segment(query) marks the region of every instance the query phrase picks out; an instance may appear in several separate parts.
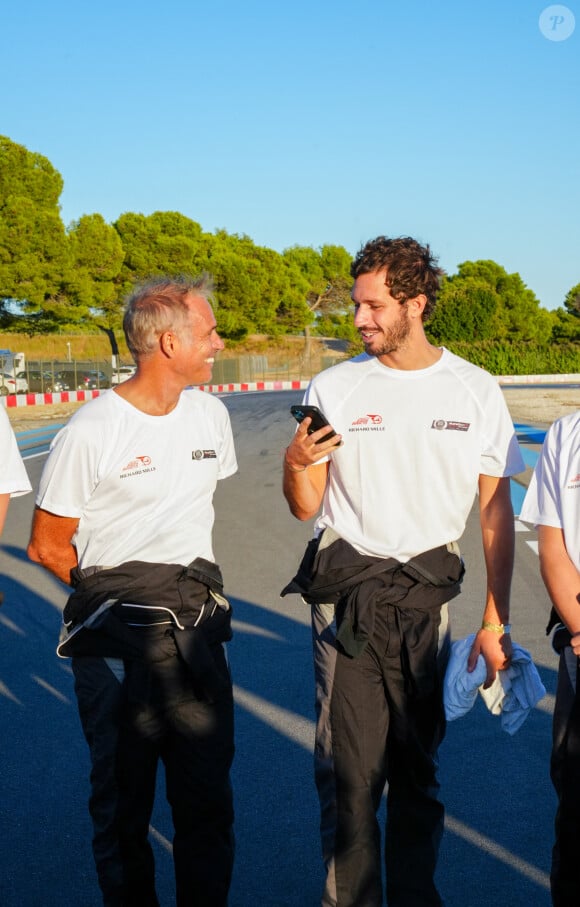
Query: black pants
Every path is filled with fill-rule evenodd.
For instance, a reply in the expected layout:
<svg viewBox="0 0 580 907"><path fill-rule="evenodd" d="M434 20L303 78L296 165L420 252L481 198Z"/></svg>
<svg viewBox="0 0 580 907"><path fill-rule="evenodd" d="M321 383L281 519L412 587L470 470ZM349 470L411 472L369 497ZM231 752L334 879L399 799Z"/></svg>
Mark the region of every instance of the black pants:
<svg viewBox="0 0 580 907"><path fill-rule="evenodd" d="M552 901L555 907L576 907L579 900L578 863L580 852L580 689L578 683L579 660L567 645L560 653L558 684L553 722L553 743L551 761L551 778L559 800L555 823L555 841L552 857L551 880Z"/></svg>
<svg viewBox="0 0 580 907"><path fill-rule="evenodd" d="M353 659L336 649L330 666L317 664L319 703L315 761L322 812L323 845L329 874L323 903L347 907L380 907L383 902L381 871L381 836L376 815L387 780L388 784L385 853L387 881L387 903L392 907L438 907L442 902L433 882L445 811L437 798L438 790L436 753L445 731L441 682L449 644L437 613L419 617L415 629L418 638L431 633L431 642L418 667L420 677L410 677L406 659L414 639L404 639L396 607L378 608L374 635L361 657ZM329 662L330 648L317 647L320 660ZM332 823L334 827L332 855L328 851ZM327 671L323 684L321 666Z"/></svg>
<svg viewBox="0 0 580 907"><path fill-rule="evenodd" d="M233 801L229 775L233 754L233 700L229 671L221 643L211 648L216 666L226 682L224 692L210 701L203 691L196 688L187 665L179 658L174 648L167 660L146 666L139 662L108 662L101 658L79 657L72 660L81 723L89 746L92 761L90 811L93 822L93 850L105 907L157 907L153 854L147 837L154 799L157 766L160 758L165 766L167 799L171 806L174 829L173 849L178 907L226 907L233 863Z"/></svg>

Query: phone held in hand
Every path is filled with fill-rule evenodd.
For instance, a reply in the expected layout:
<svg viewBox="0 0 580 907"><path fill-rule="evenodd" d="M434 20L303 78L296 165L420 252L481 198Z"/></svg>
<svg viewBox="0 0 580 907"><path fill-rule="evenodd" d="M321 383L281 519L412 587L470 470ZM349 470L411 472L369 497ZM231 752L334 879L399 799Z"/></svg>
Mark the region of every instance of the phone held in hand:
<svg viewBox="0 0 580 907"><path fill-rule="evenodd" d="M308 428L308 433L311 434L316 431L329 425L328 420L317 406L304 404L292 405L290 411L293 416L299 424L307 417L311 417L311 423ZM327 434L315 443L321 443L336 435L335 431L332 429Z"/></svg>

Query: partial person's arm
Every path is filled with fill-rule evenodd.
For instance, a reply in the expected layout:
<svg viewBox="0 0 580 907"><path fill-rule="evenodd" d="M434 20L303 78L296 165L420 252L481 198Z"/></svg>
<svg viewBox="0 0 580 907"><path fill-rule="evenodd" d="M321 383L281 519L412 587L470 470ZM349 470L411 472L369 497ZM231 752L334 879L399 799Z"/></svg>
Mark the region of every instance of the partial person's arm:
<svg viewBox="0 0 580 907"><path fill-rule="evenodd" d="M8 509L10 501L10 493L0 494L0 537L3 530Z"/></svg>
<svg viewBox="0 0 580 907"><path fill-rule="evenodd" d="M507 667L512 654L511 636L501 631L500 626L509 623L510 592L513 568L515 539L513 507L511 501L509 477L494 477L481 474L479 478L479 502L481 531L487 578L486 602L483 616L482 627L477 633L468 661L468 671L474 670L479 654L483 655L488 670L484 687L490 687L498 671Z"/></svg>
<svg viewBox="0 0 580 907"><path fill-rule="evenodd" d="M65 583L71 585L70 571L78 564L76 549L72 541L79 522L78 518L62 517L36 507L33 519L31 535L27 550L28 557L41 565Z"/></svg>
<svg viewBox="0 0 580 907"><path fill-rule="evenodd" d="M563 529L539 524L538 529L540 568L541 575L554 608L572 636L571 645L575 655L580 656L580 574L567 553Z"/></svg>
<svg viewBox="0 0 580 907"><path fill-rule="evenodd" d="M304 521L314 517L320 509L328 477L328 462L316 463L322 458L332 452L342 438L336 434L330 441L315 443L328 433L328 426L308 435L308 428L311 421L308 416L299 426L291 443L286 450L283 463L283 492L292 513L297 519Z"/></svg>

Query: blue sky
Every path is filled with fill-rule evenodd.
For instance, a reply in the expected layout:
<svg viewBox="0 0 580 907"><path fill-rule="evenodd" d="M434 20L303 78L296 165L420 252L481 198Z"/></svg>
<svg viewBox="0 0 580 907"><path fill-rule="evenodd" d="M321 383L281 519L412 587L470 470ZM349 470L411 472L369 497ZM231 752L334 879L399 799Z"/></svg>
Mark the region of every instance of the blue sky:
<svg viewBox="0 0 580 907"><path fill-rule="evenodd" d="M124 211L178 210L211 232L219 228L248 235L257 243L280 251L291 245L341 244L353 253L372 236L410 234L429 244L450 274L461 261L490 258L521 276L547 309L562 305L568 289L580 282L580 0L565 4L577 26L566 40L549 40L544 32L562 27L542 13L553 4L528 0L439 0L332 0L295 0L287 4L254 0L164 0L164 4L119 0L88 4L28 0L2 10L3 76L0 92L0 134L46 156L63 176L62 215L66 224L84 214L99 213L111 223Z"/></svg>

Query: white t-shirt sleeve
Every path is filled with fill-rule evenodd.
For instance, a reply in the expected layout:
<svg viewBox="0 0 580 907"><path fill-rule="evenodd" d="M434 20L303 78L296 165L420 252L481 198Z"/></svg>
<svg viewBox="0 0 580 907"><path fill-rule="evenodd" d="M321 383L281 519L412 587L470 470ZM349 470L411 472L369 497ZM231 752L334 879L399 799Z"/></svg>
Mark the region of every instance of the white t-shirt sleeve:
<svg viewBox="0 0 580 907"><path fill-rule="evenodd" d="M4 407L0 405L0 494L9 494L14 497L24 495L32 490L25 466L19 451L16 439Z"/></svg>
<svg viewBox="0 0 580 907"><path fill-rule="evenodd" d="M541 452L528 487L520 513L519 519L534 525L543 525L559 528L563 527L561 488L559 473L559 462L557 454L559 426L555 422L546 434Z"/></svg>
<svg viewBox="0 0 580 907"><path fill-rule="evenodd" d="M36 500L37 507L56 515L73 518L79 518L98 481L98 456L94 440L89 444L84 433L76 431L74 424L69 423L54 438L42 473Z"/></svg>
<svg viewBox="0 0 580 907"><path fill-rule="evenodd" d="M219 451L219 463L218 480L224 479L234 474L238 470L232 429L229 414L224 406L221 429L222 433L222 442Z"/></svg>
<svg viewBox="0 0 580 907"><path fill-rule="evenodd" d="M480 474L496 477L505 477L515 475L525 470L525 464L519 446L510 414L502 392L498 385L493 385L492 394L485 403L484 444L480 459Z"/></svg>

